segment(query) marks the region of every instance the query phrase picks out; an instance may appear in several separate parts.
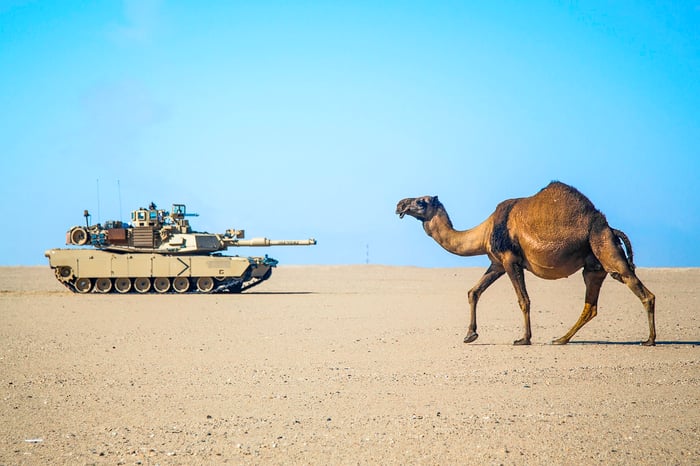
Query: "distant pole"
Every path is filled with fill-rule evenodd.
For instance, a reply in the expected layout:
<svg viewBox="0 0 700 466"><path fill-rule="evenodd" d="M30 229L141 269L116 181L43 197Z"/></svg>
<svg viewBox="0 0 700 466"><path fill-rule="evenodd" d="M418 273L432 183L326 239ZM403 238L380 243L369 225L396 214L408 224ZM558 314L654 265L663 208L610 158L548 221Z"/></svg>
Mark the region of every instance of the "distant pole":
<svg viewBox="0 0 700 466"><path fill-rule="evenodd" d="M369 256L369 243L367 243L366 246L366 264L368 264L370 263Z"/></svg>

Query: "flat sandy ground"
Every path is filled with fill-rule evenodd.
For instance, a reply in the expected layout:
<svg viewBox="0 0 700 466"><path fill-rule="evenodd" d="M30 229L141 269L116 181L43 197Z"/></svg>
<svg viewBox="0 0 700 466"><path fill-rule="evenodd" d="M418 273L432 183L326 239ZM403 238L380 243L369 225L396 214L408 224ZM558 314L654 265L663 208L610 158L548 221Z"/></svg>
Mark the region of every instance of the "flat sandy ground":
<svg viewBox="0 0 700 466"><path fill-rule="evenodd" d="M598 317L584 327L568 346L554 346L548 343L566 332L581 313L584 289L580 273L566 280L548 281L526 276L533 308L533 346L511 346L522 334L522 319L510 282L503 277L483 295L479 310L479 340L469 345L462 343L468 319L466 292L484 271L477 268L433 269L371 266L281 266L266 283L241 295L74 295L57 283L48 267L0 268L0 464L650 464L700 464L700 269L639 269L638 275L657 296L658 346L650 348L637 345L649 335L644 307L625 286L609 278L603 286Z"/></svg>

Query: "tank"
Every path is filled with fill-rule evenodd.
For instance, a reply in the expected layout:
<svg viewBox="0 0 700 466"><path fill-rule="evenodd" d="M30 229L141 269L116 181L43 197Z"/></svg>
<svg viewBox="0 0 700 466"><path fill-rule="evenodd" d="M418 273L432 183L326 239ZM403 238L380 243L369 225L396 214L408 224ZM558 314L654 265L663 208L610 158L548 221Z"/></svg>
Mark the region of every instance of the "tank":
<svg viewBox="0 0 700 466"><path fill-rule="evenodd" d="M169 293L211 293L220 292L239 293L261 283L269 278L278 261L267 256L257 257L227 256L221 253L231 247L304 246L317 244L315 239L293 240L272 240L263 237L246 240L244 230L230 229L222 234L193 231L187 218L198 215L187 213L185 204L174 204L169 212L151 203L148 208L140 208L131 212L131 223L112 221L90 225L90 213L84 210L85 226L74 226L66 232L66 244L79 247L50 249L44 252L58 280L73 292L82 293L96 292L101 293Z"/></svg>

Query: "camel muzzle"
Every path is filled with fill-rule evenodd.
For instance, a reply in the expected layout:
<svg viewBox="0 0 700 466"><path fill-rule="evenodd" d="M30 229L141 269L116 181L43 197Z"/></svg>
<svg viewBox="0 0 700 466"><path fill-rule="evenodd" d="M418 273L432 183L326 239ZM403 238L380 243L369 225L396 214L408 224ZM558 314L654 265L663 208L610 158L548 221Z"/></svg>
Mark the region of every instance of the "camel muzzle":
<svg viewBox="0 0 700 466"><path fill-rule="evenodd" d="M410 204L411 199L402 199L397 205L395 214L396 213L402 219L406 214L410 207L411 203Z"/></svg>

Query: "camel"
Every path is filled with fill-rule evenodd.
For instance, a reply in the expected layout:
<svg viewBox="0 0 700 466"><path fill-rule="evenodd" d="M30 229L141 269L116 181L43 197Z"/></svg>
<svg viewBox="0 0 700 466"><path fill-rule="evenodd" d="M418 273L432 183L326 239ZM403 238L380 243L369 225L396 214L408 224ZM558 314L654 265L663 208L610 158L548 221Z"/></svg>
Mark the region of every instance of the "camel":
<svg viewBox="0 0 700 466"><path fill-rule="evenodd" d="M436 195L404 199L397 203L396 212L400 218L409 215L421 221L425 232L447 251L462 256L487 255L492 263L475 286L469 290L470 320L468 333L464 339L465 344L478 339L476 315L477 304L482 293L500 277L506 273L513 285L524 320L524 337L514 341L515 345L531 345L530 302L525 284L525 269L542 279L557 279L567 277L582 268L586 288L584 309L578 320L566 334L551 343L562 345L568 343L578 330L597 315L597 304L602 283L608 274L626 285L641 301L647 312L650 336L642 344L646 346L655 346L655 297L636 276L631 245L627 236L621 231L610 227L605 217L588 198L573 187L555 180L533 196L506 200L498 204L494 212L482 223L471 229L461 231L455 230L447 212ZM620 241L624 243L627 254L623 251Z"/></svg>

